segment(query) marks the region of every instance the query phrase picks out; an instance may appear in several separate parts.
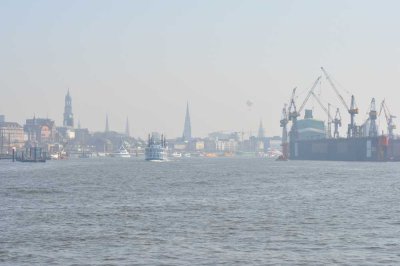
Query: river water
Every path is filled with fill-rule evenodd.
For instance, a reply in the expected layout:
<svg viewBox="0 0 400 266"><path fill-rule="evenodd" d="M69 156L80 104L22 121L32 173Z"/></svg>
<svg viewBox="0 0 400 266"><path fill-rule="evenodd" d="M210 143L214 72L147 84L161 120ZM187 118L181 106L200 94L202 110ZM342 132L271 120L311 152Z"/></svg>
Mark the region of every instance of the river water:
<svg viewBox="0 0 400 266"><path fill-rule="evenodd" d="M400 163L278 162L261 159L238 158L186 159L161 163L152 163L137 159L103 159L52 161L43 164L29 164L0 161L0 264L5 265L93 265L306 265L349 264L355 265L400 264Z"/></svg>

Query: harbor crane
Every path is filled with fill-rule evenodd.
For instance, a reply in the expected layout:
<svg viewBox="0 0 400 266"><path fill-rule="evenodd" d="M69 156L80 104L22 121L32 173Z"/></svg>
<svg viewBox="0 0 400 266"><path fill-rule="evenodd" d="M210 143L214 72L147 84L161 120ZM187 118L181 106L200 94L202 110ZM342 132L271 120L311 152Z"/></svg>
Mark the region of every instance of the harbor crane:
<svg viewBox="0 0 400 266"><path fill-rule="evenodd" d="M292 121L292 126L290 134L290 139L293 140L297 139L298 134L297 125L297 118L299 117L305 106L312 94L319 82L321 78L321 76L319 76L316 80L313 85L308 92L308 93L302 104L298 110L296 108L295 97L296 91L296 87L293 91L290 103L289 110L289 120Z"/></svg>
<svg viewBox="0 0 400 266"><path fill-rule="evenodd" d="M321 101L319 97L313 92L312 93L313 97L314 97L320 106L324 111L327 114L328 118L328 138L330 138L332 137L331 130L331 125L333 120L331 115L330 108L331 106L328 102L328 107L327 109Z"/></svg>
<svg viewBox="0 0 400 266"><path fill-rule="evenodd" d="M289 121L293 121L298 116L297 109L295 101L295 99L297 87L295 87L292 92L292 95L290 101L289 110L288 108L289 116Z"/></svg>
<svg viewBox="0 0 400 266"><path fill-rule="evenodd" d="M335 138L339 138L340 137L339 132L339 127L343 126L342 125L341 120L341 116L339 108L337 108L336 114L334 120L333 119L334 127L334 133L333 137Z"/></svg>
<svg viewBox="0 0 400 266"><path fill-rule="evenodd" d="M280 121L280 125L282 128L282 145L281 143L282 149L283 159L287 159L289 154L288 153L288 140L287 125L289 121L288 118L287 108L287 104L285 104L282 110L282 116Z"/></svg>
<svg viewBox="0 0 400 266"><path fill-rule="evenodd" d="M377 116L376 105L375 98L373 98L370 105L369 118L370 125L369 130L369 137L375 137L378 135L376 122Z"/></svg>
<svg viewBox="0 0 400 266"><path fill-rule="evenodd" d="M323 67L321 67L321 69L325 76L328 81L338 97L340 101L344 106L350 115L350 123L348 126L347 136L348 138L357 136L357 128L355 124L355 116L359 111L357 105L356 107L355 98L353 94L351 97L351 103L349 107L348 105L340 93L331 79L329 75Z"/></svg>
<svg viewBox="0 0 400 266"><path fill-rule="evenodd" d="M292 125L290 133L290 138L292 139L296 139L297 137L297 118L299 115L297 111L296 103L295 100L297 87L295 87L292 92L292 95L290 100L290 104L288 109L288 113L289 121L292 121Z"/></svg>
<svg viewBox="0 0 400 266"><path fill-rule="evenodd" d="M396 125L395 125L393 120L397 117L393 115L392 115L389 109L386 104L386 102L384 99L381 104L379 115L380 117L383 110L386 120L387 124L387 128L388 134L390 139L394 139L394 129L396 129Z"/></svg>

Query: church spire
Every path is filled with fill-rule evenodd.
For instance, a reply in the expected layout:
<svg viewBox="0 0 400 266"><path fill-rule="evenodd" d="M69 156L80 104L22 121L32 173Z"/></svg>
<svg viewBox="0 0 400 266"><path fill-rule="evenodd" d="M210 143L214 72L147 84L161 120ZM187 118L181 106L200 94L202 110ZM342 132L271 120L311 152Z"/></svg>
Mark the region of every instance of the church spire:
<svg viewBox="0 0 400 266"><path fill-rule="evenodd" d="M69 89L68 87L67 95L66 93L65 100L64 114L63 125L65 127L74 127L74 122L72 110L72 98L71 98Z"/></svg>
<svg viewBox="0 0 400 266"><path fill-rule="evenodd" d="M128 137L130 137L130 128L129 123L129 119L127 116L126 120L125 135Z"/></svg>
<svg viewBox="0 0 400 266"><path fill-rule="evenodd" d="M190 141L192 139L190 115L189 112L189 104L187 101L187 105L186 112L185 121L183 135L182 137L184 141Z"/></svg>
<svg viewBox="0 0 400 266"><path fill-rule="evenodd" d="M109 125L108 114L106 114L106 119L105 132L109 132Z"/></svg>
<svg viewBox="0 0 400 266"><path fill-rule="evenodd" d="M260 120L259 128L258 132L258 136L257 136L259 140L261 140L265 138L265 131L263 127L262 120Z"/></svg>

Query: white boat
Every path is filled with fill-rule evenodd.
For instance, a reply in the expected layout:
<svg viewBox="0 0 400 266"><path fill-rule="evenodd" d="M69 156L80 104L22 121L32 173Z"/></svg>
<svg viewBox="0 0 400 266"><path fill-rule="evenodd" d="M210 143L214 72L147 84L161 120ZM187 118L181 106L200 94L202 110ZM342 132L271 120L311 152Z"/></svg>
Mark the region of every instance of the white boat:
<svg viewBox="0 0 400 266"><path fill-rule="evenodd" d="M59 153L54 153L50 155L51 160L58 160L60 157Z"/></svg>
<svg viewBox="0 0 400 266"><path fill-rule="evenodd" d="M172 152L172 156L175 158L181 158L182 156L182 154L178 152L174 152L173 154Z"/></svg>
<svg viewBox="0 0 400 266"><path fill-rule="evenodd" d="M168 159L166 143L165 137L161 134L161 139L158 137L159 135L153 132L151 136L149 135L147 148L146 146L145 151L145 160L150 161L165 161Z"/></svg>
<svg viewBox="0 0 400 266"><path fill-rule="evenodd" d="M123 158L130 158L131 156L124 146L122 145L121 145L118 151L112 154L112 157Z"/></svg>

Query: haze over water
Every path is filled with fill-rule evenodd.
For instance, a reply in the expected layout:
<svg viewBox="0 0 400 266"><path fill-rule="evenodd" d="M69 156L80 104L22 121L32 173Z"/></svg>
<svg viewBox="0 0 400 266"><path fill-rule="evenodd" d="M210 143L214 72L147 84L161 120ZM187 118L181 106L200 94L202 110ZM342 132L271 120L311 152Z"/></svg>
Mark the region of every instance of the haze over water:
<svg viewBox="0 0 400 266"><path fill-rule="evenodd" d="M400 264L400 225L398 165L394 163L288 162L278 162L259 159L232 158L204 159L192 159L162 163L150 163L134 159L101 159L50 161L45 164L23 164L0 161L0 264L29 265L36 264L85 264L188 265L195 264L210 265L219 264L234 265L297 264L310 265L336 263L341 264Z"/></svg>
<svg viewBox="0 0 400 266"><path fill-rule="evenodd" d="M111 130L123 132L126 118L130 118L133 136L145 138L150 131L161 131L170 137L181 136L186 102L190 102L194 136L202 137L213 131L224 130L254 132L262 119L269 135L280 135L279 121L283 104L288 103L292 89L297 86L299 93L310 88L317 76L321 75L320 67L324 66L334 79L348 104L351 94L355 94L360 111L357 122L363 124L372 97L376 97L378 103L385 98L394 115L400 115L400 107L395 99L400 97L400 53L399 16L400 2L392 0L378 1L353 0L319 1L314 0L302 1L283 0L277 1L241 1L229 0L209 1L156 0L148 1L100 1L96 0L76 1L25 1L1 0L0 5L0 59L0 91L2 99L0 114L5 114L8 121L22 123L32 116L53 118L58 126L62 125L63 99L69 87L72 93L74 118L91 131L103 131L105 127L105 114L109 115ZM349 118L346 111L327 83L323 88L321 97L325 106L329 103L340 108L343 119L342 135ZM315 101L306 108L316 107L316 118L326 120L326 115ZM250 111L246 106L247 99L255 103ZM305 96L300 96L298 106Z"/></svg>

